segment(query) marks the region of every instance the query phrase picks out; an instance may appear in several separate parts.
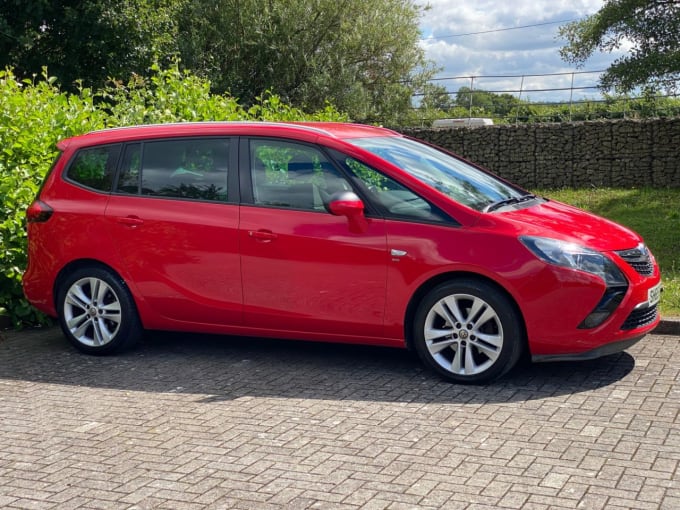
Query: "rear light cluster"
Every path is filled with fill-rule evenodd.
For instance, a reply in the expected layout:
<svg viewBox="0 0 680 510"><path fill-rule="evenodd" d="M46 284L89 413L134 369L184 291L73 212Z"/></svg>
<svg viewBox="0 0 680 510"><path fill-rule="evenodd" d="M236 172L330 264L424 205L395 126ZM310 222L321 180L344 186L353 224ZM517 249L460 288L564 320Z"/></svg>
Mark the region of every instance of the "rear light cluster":
<svg viewBox="0 0 680 510"><path fill-rule="evenodd" d="M40 223L48 221L54 212L52 208L48 205L40 200L35 200L29 207L26 212L27 220L30 223Z"/></svg>

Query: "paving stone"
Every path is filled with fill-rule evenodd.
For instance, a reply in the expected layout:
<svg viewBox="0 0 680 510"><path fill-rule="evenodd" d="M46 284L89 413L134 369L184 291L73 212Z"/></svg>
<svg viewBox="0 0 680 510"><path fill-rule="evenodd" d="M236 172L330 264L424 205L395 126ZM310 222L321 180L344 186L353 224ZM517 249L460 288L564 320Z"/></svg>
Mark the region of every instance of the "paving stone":
<svg viewBox="0 0 680 510"><path fill-rule="evenodd" d="M453 509L498 508L517 509L680 508L680 337L651 335L625 353L587 362L523 366L489 386L470 387L448 384L429 374L409 352L377 348L207 336L153 333L135 350L113 357L88 357L73 351L56 328L7 333L0 345L0 507L14 509L261 509Z"/></svg>

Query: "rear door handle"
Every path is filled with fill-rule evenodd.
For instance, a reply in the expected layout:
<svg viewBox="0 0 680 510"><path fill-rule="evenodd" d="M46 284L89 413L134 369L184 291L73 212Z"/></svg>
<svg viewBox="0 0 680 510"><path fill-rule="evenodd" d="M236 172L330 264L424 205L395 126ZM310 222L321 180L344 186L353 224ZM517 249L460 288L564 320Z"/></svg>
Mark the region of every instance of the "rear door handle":
<svg viewBox="0 0 680 510"><path fill-rule="evenodd" d="M259 230L255 231L251 230L252 231L248 231L248 236L258 241L265 242L270 242L278 237L276 234L268 230Z"/></svg>
<svg viewBox="0 0 680 510"><path fill-rule="evenodd" d="M117 221L120 224L134 228L142 225L145 221L137 216L131 215L126 217L119 217Z"/></svg>

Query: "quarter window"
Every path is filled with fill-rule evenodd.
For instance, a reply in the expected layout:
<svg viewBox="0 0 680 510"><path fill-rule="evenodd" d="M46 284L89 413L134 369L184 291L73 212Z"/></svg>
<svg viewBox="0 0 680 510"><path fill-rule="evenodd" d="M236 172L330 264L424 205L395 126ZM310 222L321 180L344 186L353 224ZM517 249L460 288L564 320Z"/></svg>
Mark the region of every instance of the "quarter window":
<svg viewBox="0 0 680 510"><path fill-rule="evenodd" d="M67 178L86 187L105 192L110 192L114 173L120 151L120 145L111 145L84 149L79 151L74 158L67 171Z"/></svg>

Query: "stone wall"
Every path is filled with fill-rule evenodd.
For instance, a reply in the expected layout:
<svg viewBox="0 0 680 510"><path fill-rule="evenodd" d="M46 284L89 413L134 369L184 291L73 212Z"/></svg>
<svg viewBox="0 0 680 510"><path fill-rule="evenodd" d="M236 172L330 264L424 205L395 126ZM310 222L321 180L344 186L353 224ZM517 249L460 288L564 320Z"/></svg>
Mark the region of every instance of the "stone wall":
<svg viewBox="0 0 680 510"><path fill-rule="evenodd" d="M431 129L417 129L401 130L406 134L444 147L526 188L590 187L595 186L620 187L680 187L680 118L666 119L602 121L572 123L504 125L437 130Z"/></svg>

